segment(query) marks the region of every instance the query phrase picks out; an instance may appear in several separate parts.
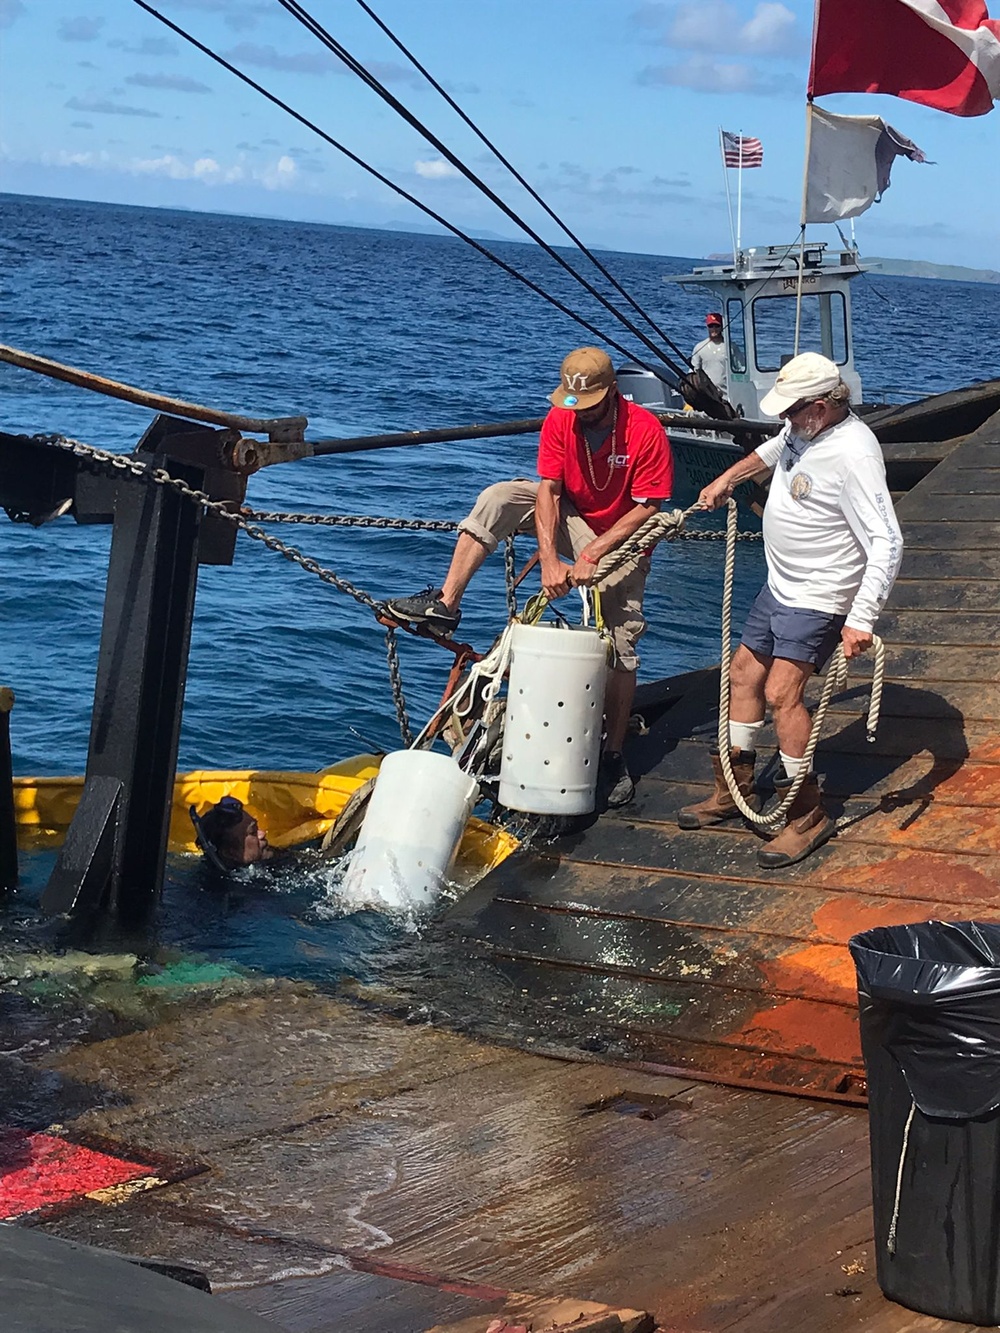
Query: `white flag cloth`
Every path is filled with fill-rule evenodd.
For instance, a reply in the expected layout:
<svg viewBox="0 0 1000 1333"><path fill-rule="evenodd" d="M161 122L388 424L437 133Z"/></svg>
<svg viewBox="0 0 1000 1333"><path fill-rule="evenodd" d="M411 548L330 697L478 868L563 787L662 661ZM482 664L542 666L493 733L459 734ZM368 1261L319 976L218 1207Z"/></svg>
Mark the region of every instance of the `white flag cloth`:
<svg viewBox="0 0 1000 1333"><path fill-rule="evenodd" d="M802 223L830 223L860 215L879 199L889 186L891 165L897 155L904 155L915 161L927 161L920 149L877 116L853 116L835 115L811 104L809 110L810 124L806 184Z"/></svg>

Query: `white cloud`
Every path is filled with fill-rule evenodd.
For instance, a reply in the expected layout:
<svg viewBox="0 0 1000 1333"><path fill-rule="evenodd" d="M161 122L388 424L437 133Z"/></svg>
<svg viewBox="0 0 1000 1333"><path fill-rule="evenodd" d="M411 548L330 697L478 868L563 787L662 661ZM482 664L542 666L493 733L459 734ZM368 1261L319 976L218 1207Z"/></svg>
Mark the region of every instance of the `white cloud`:
<svg viewBox="0 0 1000 1333"><path fill-rule="evenodd" d="M430 160L417 160L414 164L415 173L425 179L441 179L457 177L461 175L457 168L450 163L442 159L432 159Z"/></svg>
<svg viewBox="0 0 1000 1333"><path fill-rule="evenodd" d="M751 51L762 53L784 53L794 48L797 35L795 15L781 3L759 3L751 19L743 27L741 37Z"/></svg>
<svg viewBox="0 0 1000 1333"><path fill-rule="evenodd" d="M683 50L750 55L790 55L797 49L800 37L795 14L779 0L759 0L748 18L745 10L732 0L695 0L695 2L669 5L645 4L632 16L637 25L658 30L662 44Z"/></svg>
<svg viewBox="0 0 1000 1333"><path fill-rule="evenodd" d="M686 61L676 64L645 67L636 76L636 82L644 86L678 86L701 92L720 93L771 93L777 90L774 85L761 79L753 68L745 64L720 62L704 56L692 56Z"/></svg>
<svg viewBox="0 0 1000 1333"><path fill-rule="evenodd" d="M158 177L179 181L196 181L210 187L226 186L242 183L260 186L269 191L283 190L299 183L296 164L290 156L284 155L269 163L251 164L242 153L238 160L227 164L207 155L192 159L185 158L180 151L166 151L157 156L121 158L112 155L107 150L75 152L63 149L55 153L42 155L39 161L48 166L81 168L117 172L135 176ZM7 152L0 152L0 156L13 160Z"/></svg>

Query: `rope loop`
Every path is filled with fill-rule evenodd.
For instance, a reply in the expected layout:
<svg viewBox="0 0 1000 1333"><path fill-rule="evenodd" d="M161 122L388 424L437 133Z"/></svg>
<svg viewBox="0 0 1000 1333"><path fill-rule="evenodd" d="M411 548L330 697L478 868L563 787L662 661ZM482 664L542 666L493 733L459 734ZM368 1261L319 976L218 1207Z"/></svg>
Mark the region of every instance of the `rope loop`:
<svg viewBox="0 0 1000 1333"><path fill-rule="evenodd" d="M843 689L848 677L848 664L841 644L836 650L827 669L823 689L814 716L809 738L801 765L782 801L767 813L758 813L750 807L740 792L732 767L729 738L732 599L734 578L737 511L736 501L729 499L726 536L727 536L721 621L721 645L719 721L717 738L720 762L731 797L744 818L760 829L772 829L782 822L812 770L812 760L820 738L827 711L834 694ZM872 637L875 656L873 683L867 711L866 732L869 743L874 743L880 709L885 665L884 642L877 635Z"/></svg>

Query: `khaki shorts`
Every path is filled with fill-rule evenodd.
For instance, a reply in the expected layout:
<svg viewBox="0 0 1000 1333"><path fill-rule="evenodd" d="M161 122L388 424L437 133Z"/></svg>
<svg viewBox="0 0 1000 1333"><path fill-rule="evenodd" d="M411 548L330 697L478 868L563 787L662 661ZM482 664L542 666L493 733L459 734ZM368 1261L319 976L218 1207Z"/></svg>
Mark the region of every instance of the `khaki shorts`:
<svg viewBox="0 0 1000 1333"><path fill-rule="evenodd" d="M650 567L648 556L637 556L627 562L600 584L602 614L607 628L613 637L617 657L616 670L635 672L640 664L635 645L648 626L641 611L645 584ZM480 494L472 511L459 525L459 531L471 535L492 553L509 536L535 533L535 505L539 483L519 479L493 484ZM582 549L596 538L596 534L564 496L560 504L560 519L557 535L557 548L562 557L575 560Z"/></svg>

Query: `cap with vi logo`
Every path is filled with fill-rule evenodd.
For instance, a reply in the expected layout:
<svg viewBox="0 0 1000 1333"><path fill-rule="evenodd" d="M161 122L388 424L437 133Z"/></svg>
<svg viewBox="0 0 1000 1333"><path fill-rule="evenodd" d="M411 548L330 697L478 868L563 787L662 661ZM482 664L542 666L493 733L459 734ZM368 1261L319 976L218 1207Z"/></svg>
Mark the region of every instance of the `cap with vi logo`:
<svg viewBox="0 0 1000 1333"><path fill-rule="evenodd" d="M572 351L562 362L560 387L549 396L553 406L577 411L586 409L600 402L615 384L615 374L613 365L608 355L599 348L586 347Z"/></svg>

